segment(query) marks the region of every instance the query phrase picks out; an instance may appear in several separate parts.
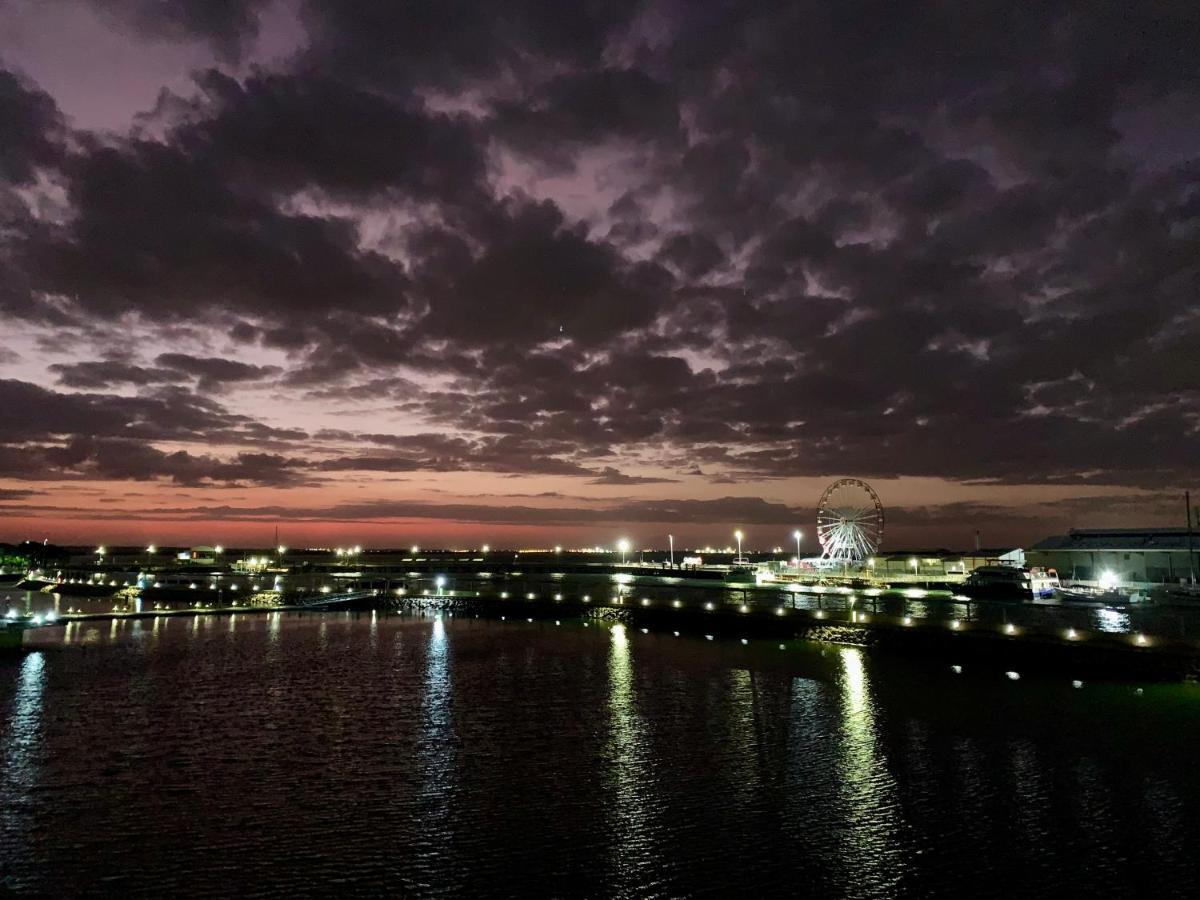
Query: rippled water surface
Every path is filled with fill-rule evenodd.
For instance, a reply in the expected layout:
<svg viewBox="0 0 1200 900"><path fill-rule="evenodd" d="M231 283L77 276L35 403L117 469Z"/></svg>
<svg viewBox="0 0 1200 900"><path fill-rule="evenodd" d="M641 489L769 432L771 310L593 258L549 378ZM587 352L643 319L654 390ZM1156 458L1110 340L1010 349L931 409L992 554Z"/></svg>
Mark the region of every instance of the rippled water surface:
<svg viewBox="0 0 1200 900"><path fill-rule="evenodd" d="M333 613L80 623L30 636L31 652L0 657L0 870L17 894L270 895L350 894L568 896L796 895L843 896L1054 896L1115 893L1195 896L1200 887L1200 688L1193 685L1082 685L892 659L849 648L695 640L610 626Z"/></svg>

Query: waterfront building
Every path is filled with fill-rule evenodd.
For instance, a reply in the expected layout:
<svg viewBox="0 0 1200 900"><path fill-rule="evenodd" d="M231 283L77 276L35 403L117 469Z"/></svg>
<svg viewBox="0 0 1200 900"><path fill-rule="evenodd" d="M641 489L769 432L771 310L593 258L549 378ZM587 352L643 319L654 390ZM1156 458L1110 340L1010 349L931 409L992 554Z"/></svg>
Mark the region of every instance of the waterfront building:
<svg viewBox="0 0 1200 900"><path fill-rule="evenodd" d="M1034 544L1027 552L1029 565L1056 569L1062 581L1128 586L1187 583L1197 574L1193 546L1200 550L1200 535L1190 535L1186 528L1124 528L1120 529L1073 529L1067 534L1048 537Z"/></svg>
<svg viewBox="0 0 1200 900"><path fill-rule="evenodd" d="M963 577L981 566L1003 565L1021 567L1025 565L1025 554L1022 549L1009 547L963 552L939 549L899 550L877 555L869 563L875 577L888 578L907 576L928 577Z"/></svg>

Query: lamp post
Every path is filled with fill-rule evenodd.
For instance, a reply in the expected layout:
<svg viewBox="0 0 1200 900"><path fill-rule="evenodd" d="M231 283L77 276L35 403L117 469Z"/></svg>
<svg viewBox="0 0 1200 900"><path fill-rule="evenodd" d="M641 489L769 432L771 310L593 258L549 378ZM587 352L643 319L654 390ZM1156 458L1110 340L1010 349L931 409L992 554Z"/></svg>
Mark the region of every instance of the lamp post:
<svg viewBox="0 0 1200 900"><path fill-rule="evenodd" d="M796 530L792 533L796 543L797 554L796 552L797 568L799 568L799 562L801 555L801 547L802 533L800 530Z"/></svg>
<svg viewBox="0 0 1200 900"><path fill-rule="evenodd" d="M674 566L674 548L673 535L669 535L669 556L670 566L673 570Z"/></svg>
<svg viewBox="0 0 1200 900"><path fill-rule="evenodd" d="M742 544L743 532L740 530L736 530L734 534L737 544L738 549L737 552L737 559L735 559L735 563L739 563L743 561L742 550Z"/></svg>
<svg viewBox="0 0 1200 900"><path fill-rule="evenodd" d="M617 544L617 548L621 554L621 564L624 565L626 561L626 555L630 547L630 542L626 539L620 539Z"/></svg>

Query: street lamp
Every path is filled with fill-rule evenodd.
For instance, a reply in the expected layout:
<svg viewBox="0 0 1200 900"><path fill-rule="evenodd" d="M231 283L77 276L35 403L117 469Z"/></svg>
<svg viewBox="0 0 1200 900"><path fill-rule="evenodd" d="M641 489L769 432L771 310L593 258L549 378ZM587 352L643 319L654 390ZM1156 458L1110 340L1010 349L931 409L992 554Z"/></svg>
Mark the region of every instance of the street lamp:
<svg viewBox="0 0 1200 900"><path fill-rule="evenodd" d="M670 551L669 549L670 557L670 565L673 570L674 566L674 544L673 535L668 534L669 540Z"/></svg>
<svg viewBox="0 0 1200 900"><path fill-rule="evenodd" d="M489 552L490 551L490 547L488 544L484 544L481 549L481 552L485 554Z"/></svg>
<svg viewBox="0 0 1200 900"><path fill-rule="evenodd" d="M622 556L621 562L623 566L626 561L626 555L630 548L630 542L626 539L620 539L617 544L617 548Z"/></svg>
<svg viewBox="0 0 1200 900"><path fill-rule="evenodd" d="M737 544L738 549L737 554L737 559L735 559L735 563L739 563L743 561L742 552L742 546L743 532L740 530L736 530L734 534Z"/></svg>
<svg viewBox="0 0 1200 900"><path fill-rule="evenodd" d="M796 556L797 560L797 568L799 565L799 560L801 556L801 547L802 533L800 530L796 530L792 533L796 543L797 552Z"/></svg>

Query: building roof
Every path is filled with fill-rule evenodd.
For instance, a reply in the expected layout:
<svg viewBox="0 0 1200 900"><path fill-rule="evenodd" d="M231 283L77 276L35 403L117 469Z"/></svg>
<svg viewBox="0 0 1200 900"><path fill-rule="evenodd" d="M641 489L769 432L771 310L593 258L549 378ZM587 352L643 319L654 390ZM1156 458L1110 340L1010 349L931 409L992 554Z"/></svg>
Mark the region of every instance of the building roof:
<svg viewBox="0 0 1200 900"><path fill-rule="evenodd" d="M1034 544L1030 549L1036 551L1160 551L1188 549L1188 533L1186 528L1124 528L1120 529L1072 529L1068 534L1048 537ZM1195 533L1192 538L1194 548L1200 550L1200 533Z"/></svg>
<svg viewBox="0 0 1200 900"><path fill-rule="evenodd" d="M1020 547L1008 547L1004 548L985 548L978 550L952 550L943 548L908 550L899 550L877 553L874 558L879 559L907 559L915 557L921 559L937 559L956 560L964 558L999 558L1008 554L1020 551Z"/></svg>

